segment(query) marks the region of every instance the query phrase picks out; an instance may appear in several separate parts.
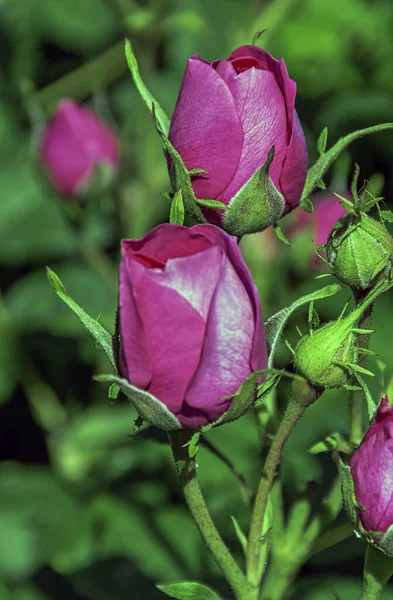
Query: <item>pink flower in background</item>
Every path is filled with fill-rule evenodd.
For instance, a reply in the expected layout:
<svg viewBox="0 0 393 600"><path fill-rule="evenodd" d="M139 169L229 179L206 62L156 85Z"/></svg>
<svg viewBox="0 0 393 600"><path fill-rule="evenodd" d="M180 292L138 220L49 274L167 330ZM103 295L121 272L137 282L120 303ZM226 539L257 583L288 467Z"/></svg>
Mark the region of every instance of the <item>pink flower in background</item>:
<svg viewBox="0 0 393 600"><path fill-rule="evenodd" d="M216 199L227 204L267 159L270 149L275 145L275 156L269 172L275 186L285 198L285 212L292 210L299 202L307 171L308 157L304 135L295 109L296 85L289 77L284 61L275 59L266 51L256 46L249 45L238 48L226 59L207 63L196 55L189 59L176 107L171 122L169 137L188 169L205 169L209 174L193 176L193 187L197 198ZM213 214L213 221L219 222L219 212L209 212L209 218Z"/></svg>
<svg viewBox="0 0 393 600"><path fill-rule="evenodd" d="M229 407L231 401L223 398L235 393L247 377L256 370L267 367L267 352L264 329L258 293L234 237L211 225L200 225L190 228L178 225L162 224L151 231L141 240L122 240L119 304L121 345L120 362L120 374L136 387L148 391L163 403L179 420L183 427L198 428L219 418Z"/></svg>
<svg viewBox="0 0 393 600"><path fill-rule="evenodd" d="M71 100L62 100L57 107L56 113L47 125L41 140L40 150L41 160L46 166L54 186L65 196L74 196L83 191L99 165L111 171L116 170L119 164L119 141L112 131L89 109L79 105Z"/></svg>
<svg viewBox="0 0 393 600"><path fill-rule="evenodd" d="M385 533L393 523L393 505L392 501L393 493L393 406L389 406L387 396L383 397L373 422L359 447L353 455L350 464L352 477L354 482L356 501L362 505L365 510L358 510L360 520L365 530Z"/></svg>

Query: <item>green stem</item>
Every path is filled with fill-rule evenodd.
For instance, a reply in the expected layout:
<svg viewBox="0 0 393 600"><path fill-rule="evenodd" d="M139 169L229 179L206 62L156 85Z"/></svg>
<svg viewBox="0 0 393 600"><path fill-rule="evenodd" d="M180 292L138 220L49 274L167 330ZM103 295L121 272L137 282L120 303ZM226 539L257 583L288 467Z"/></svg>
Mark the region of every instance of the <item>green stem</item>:
<svg viewBox="0 0 393 600"><path fill-rule="evenodd" d="M235 596L236 600L251 600L250 587L244 574L232 556L216 528L206 504L197 478L195 458L190 458L187 445L194 433L189 430L179 430L168 433L181 487L188 507L198 529L203 539L223 573Z"/></svg>
<svg viewBox="0 0 393 600"><path fill-rule="evenodd" d="M312 387L305 380L293 379L291 397L266 459L257 493L251 522L247 553L247 577L254 590L259 590L261 578L261 563L260 559L262 544L261 534L263 526L267 504L274 478L281 456L284 447L291 433L308 406L318 398L318 391Z"/></svg>
<svg viewBox="0 0 393 600"><path fill-rule="evenodd" d="M385 586L393 573L393 559L387 556L381 551L368 544L366 552L363 579L363 586L361 600L379 600L381 596Z"/></svg>
<svg viewBox="0 0 393 600"><path fill-rule="evenodd" d="M121 40L105 52L84 65L38 91L31 96L30 100L34 105L37 104L49 110L55 106L60 99L71 95L75 99L83 99L89 96L93 92L102 87L106 86L117 79L127 71L127 64L124 51L124 41Z"/></svg>
<svg viewBox="0 0 393 600"><path fill-rule="evenodd" d="M351 392L349 403L350 421L350 441L352 446L355 447L360 443L363 436L363 413L364 395L363 391L357 390ZM359 328L364 329L370 329L372 322L373 303L365 311L358 325ZM358 342L359 348L368 348L370 339L370 334L361 334L358 338ZM354 287L353 292L357 304L360 304L366 294L364 291L355 289ZM365 354L359 363L361 367L366 367L367 363L367 355Z"/></svg>

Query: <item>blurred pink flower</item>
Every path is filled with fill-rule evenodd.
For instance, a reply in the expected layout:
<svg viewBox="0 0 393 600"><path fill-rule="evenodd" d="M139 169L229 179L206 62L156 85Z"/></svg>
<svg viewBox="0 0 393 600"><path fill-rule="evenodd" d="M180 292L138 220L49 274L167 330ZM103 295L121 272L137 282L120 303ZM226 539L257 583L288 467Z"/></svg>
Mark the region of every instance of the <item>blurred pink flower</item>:
<svg viewBox="0 0 393 600"><path fill-rule="evenodd" d="M101 166L113 172L119 166L119 141L112 131L96 116L94 112L70 100L61 100L58 105L55 114L47 125L42 137L40 147L40 156L48 171L53 185L65 196L75 196L82 192L93 175L96 168Z"/></svg>

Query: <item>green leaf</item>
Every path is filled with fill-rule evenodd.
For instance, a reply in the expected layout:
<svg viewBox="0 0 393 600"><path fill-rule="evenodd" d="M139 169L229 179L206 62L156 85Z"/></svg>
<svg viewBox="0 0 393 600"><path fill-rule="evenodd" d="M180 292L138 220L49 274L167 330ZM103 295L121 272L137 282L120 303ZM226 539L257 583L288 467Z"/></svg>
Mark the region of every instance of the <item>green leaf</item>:
<svg viewBox="0 0 393 600"><path fill-rule="evenodd" d="M165 135L168 135L170 125L170 121L168 117L157 101L154 98L145 85L140 75L137 61L133 51L132 45L129 39L127 38L125 46L126 59L135 84L141 96L149 110L153 115L153 106L154 104L155 117L161 129Z"/></svg>
<svg viewBox="0 0 393 600"><path fill-rule="evenodd" d="M289 307L283 309L268 319L265 325L267 342L270 347L269 362L269 367L272 367L277 346L282 333L288 319L294 311L303 305L313 301L331 296L337 293L343 288L338 284L332 284L298 299Z"/></svg>
<svg viewBox="0 0 393 600"><path fill-rule="evenodd" d="M322 131L318 139L317 144L317 148L320 155L324 154L326 148L328 136L328 129L326 126Z"/></svg>
<svg viewBox="0 0 393 600"><path fill-rule="evenodd" d="M73 311L84 326L85 326L105 352L111 365L116 373L117 370L112 345L112 335L94 319L87 314L67 293L59 277L47 266L47 275L50 285L63 302Z"/></svg>
<svg viewBox="0 0 393 600"><path fill-rule="evenodd" d="M183 225L184 221L185 213L182 194L181 187L175 194L172 201L170 213L170 220L169 218L171 224L176 224Z"/></svg>
<svg viewBox="0 0 393 600"><path fill-rule="evenodd" d="M96 375L94 379L101 382L105 382L118 385L123 393L127 396L134 406L140 416L149 423L167 431L181 429L181 425L175 415L168 410L166 406L151 394L145 391L138 389L126 380L110 374Z"/></svg>
<svg viewBox="0 0 393 600"><path fill-rule="evenodd" d="M309 198L302 198L300 202L300 205L306 213L312 213L314 210L314 206L312 202Z"/></svg>
<svg viewBox="0 0 393 600"><path fill-rule="evenodd" d="M382 131L393 128L393 123L386 123L382 124L355 131L338 140L336 144L321 156L313 166L309 169L302 195L302 198L308 198L316 187L317 183L324 175L328 170L332 164L345 149L354 141L362 137L362 136Z"/></svg>
<svg viewBox="0 0 393 600"><path fill-rule="evenodd" d="M227 209L227 205L221 202L216 200L206 199L202 199L196 198L196 200L197 204L205 208L208 208L214 210L225 210Z"/></svg>
<svg viewBox="0 0 393 600"><path fill-rule="evenodd" d="M269 174L269 169L274 157L274 148L273 146L268 155L266 163L260 166L251 177L236 194L231 200L223 217L223 228L233 235L240 237L246 234L262 231L273 224L280 219L283 214L285 207L285 201L281 193L277 190L272 181Z"/></svg>
<svg viewBox="0 0 393 600"><path fill-rule="evenodd" d="M384 210L380 212L380 214L383 220L390 222L388 223L393 223L393 212L389 210Z"/></svg>
<svg viewBox="0 0 393 600"><path fill-rule="evenodd" d="M336 460L340 476L344 504L345 510L348 516L351 521L355 526L358 522L357 504L356 499L353 478L352 478L350 466L344 463L341 458L337 454Z"/></svg>
<svg viewBox="0 0 393 600"><path fill-rule="evenodd" d="M190 582L182 582L182 583L163 585L157 585L157 588L168 596L180 600L221 600L219 596L212 590L206 586L198 583Z"/></svg>

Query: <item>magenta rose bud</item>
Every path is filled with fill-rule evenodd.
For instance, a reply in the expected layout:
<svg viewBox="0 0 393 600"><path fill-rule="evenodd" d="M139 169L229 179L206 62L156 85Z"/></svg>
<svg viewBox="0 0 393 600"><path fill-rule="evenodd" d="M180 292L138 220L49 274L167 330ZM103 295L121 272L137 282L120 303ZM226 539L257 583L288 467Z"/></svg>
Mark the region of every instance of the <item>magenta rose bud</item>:
<svg viewBox="0 0 393 600"><path fill-rule="evenodd" d="M57 107L56 113L47 125L42 137L40 147L41 160L47 168L49 175L54 186L66 197L78 196L84 193L88 187L97 169L101 169L108 179L119 166L119 142L114 134L92 111L70 100L62 100Z"/></svg>
<svg viewBox="0 0 393 600"><path fill-rule="evenodd" d="M120 321L120 375L135 387L148 392L163 404L177 419L181 427L198 429L219 419L231 404L231 398L243 383L253 372L267 367L267 353L261 309L257 291L234 238L212 225L199 225L189 228L180 225L162 224L150 231L142 240L122 240L122 255L120 269L119 313Z"/></svg>
<svg viewBox="0 0 393 600"><path fill-rule="evenodd" d="M352 457L350 463L351 473L354 485L356 502L361 506L357 509L361 526L367 533L372 532L371 539L386 551L388 538L387 533L393 522L393 406L388 405L388 397L384 396L380 404L375 417L361 444Z"/></svg>
<svg viewBox="0 0 393 600"><path fill-rule="evenodd" d="M304 135L295 109L296 83L290 79L283 59L277 60L264 50L256 46L248 45L238 48L226 59L209 63L196 56L189 58L170 128L169 139L180 154L188 169L204 169L208 173L192 176L192 183L196 198L218 200L230 207L233 200L261 166L267 162L270 150L274 147L274 157L269 167L269 176L278 194L273 198L259 198L260 208L268 220L269 214L274 220L298 206L306 177L308 157ZM225 227L226 212L208 211L208 219L219 224L221 217ZM247 202L246 209L251 210Z"/></svg>

